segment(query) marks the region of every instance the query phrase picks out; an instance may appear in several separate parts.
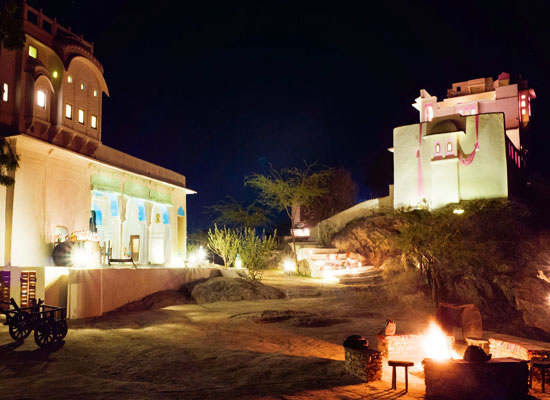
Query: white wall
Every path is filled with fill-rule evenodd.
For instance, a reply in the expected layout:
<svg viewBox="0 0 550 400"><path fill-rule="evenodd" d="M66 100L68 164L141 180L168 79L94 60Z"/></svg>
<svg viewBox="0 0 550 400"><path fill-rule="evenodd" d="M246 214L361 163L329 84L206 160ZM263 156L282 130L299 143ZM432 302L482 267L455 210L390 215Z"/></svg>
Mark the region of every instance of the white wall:
<svg viewBox="0 0 550 400"><path fill-rule="evenodd" d="M446 171L441 170L441 161L431 163L433 141L423 139L419 147L419 124L398 127L394 129L394 208L415 207L425 199L431 208L437 208L456 201L480 198L500 198L508 196L504 119L503 113L479 114L479 150L475 155L473 162L469 165L458 164L458 181L453 181L454 167L442 167ZM466 116L466 135L458 134L458 145L463 154L467 156L473 152L476 140L475 127L476 116ZM444 179L451 179L442 187L438 187L438 194L435 199L432 190L432 182L444 182ZM422 135L426 135L429 123L425 123L422 129ZM418 159L416 155L417 150L420 150L420 177ZM458 186L458 199L451 193L456 191ZM418 189L420 180L422 188L422 195ZM446 195L442 192L448 190L450 194Z"/></svg>
<svg viewBox="0 0 550 400"><path fill-rule="evenodd" d="M312 239L317 239L319 236L319 230L324 226L328 225L337 231L341 230L347 224L353 220L365 217L372 214L381 208L392 208L393 204L393 185L389 185L389 195L385 197L368 200L357 204L347 209L342 211L327 219L320 222L314 227L310 231Z"/></svg>
<svg viewBox="0 0 550 400"><path fill-rule="evenodd" d="M169 209L170 221L169 230L165 235L165 261L170 262L177 248L177 208L182 207L186 213L186 189L156 181L101 164L96 161L36 139L21 135L11 139L16 151L21 156L20 165L16 172L15 178L11 240L11 258L8 260L4 245L9 242L5 236L7 190L0 187L0 238L4 237L0 244L0 251L3 263L21 266L52 265L51 252L52 252L56 226L65 226L69 233L80 230L88 230L90 213L92 204L91 177L96 174L106 174L114 177L122 182L129 181L137 182L161 193L170 194L173 204ZM129 198L121 197L119 215L111 222L115 224L112 243L115 257L121 257L120 250L124 247L128 247L129 236L135 230L131 227L121 234L120 221L125 218L125 209L123 205ZM147 262L147 255L149 248L147 241L148 231L153 203L146 202L146 219L140 223L140 233L142 245L140 256L142 262ZM110 216L103 214L104 222L108 222Z"/></svg>

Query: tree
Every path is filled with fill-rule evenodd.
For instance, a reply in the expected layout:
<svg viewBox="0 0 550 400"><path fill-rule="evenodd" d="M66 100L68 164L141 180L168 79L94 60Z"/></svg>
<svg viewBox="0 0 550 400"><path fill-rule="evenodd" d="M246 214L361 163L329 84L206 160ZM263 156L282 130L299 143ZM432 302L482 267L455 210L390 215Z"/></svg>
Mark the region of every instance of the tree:
<svg viewBox="0 0 550 400"><path fill-rule="evenodd" d="M206 207L206 213L215 218L212 221L217 224L230 226L234 228L248 228L265 227L271 223L268 210L259 206L254 202L247 206L240 203L231 197L227 195L227 201L222 201L213 205Z"/></svg>
<svg viewBox="0 0 550 400"><path fill-rule="evenodd" d="M239 235L236 231L229 229L224 226L222 229L218 229L215 223L213 231L209 229L208 234L208 248L223 259L224 266L228 267L233 263L239 250L240 242Z"/></svg>
<svg viewBox="0 0 550 400"><path fill-rule="evenodd" d="M13 177L8 174L14 171L19 167L19 155L15 154L12 149L6 138L0 136L0 185L7 186L13 185L15 181Z"/></svg>
<svg viewBox="0 0 550 400"><path fill-rule="evenodd" d="M272 258L272 251L276 245L276 231L270 236L265 234L265 230L261 235L257 235L255 229L251 228L245 228L240 236L240 253L244 266L247 268L249 277L253 280L260 280L265 270L269 267L269 263Z"/></svg>
<svg viewBox="0 0 550 400"><path fill-rule="evenodd" d="M310 206L303 208L303 216L310 226L314 226L319 222L328 218L356 204L356 199L358 191L357 185L352 179L350 171L343 168L338 168L331 171L331 174L326 181L324 186L326 190L325 194L318 197L313 200Z"/></svg>
<svg viewBox="0 0 550 400"><path fill-rule="evenodd" d="M316 164L306 164L304 169L296 168L284 168L278 171L271 167L268 175L264 175L255 173L245 177L245 185L258 190L259 194L259 202L267 206L280 212L284 211L292 223L292 207L301 206L306 207L311 206L314 200L327 193L326 182L332 173L331 170L326 169L316 170ZM293 250L296 266L298 263L296 249L296 243L292 224L291 222L291 233L293 245Z"/></svg>
<svg viewBox="0 0 550 400"><path fill-rule="evenodd" d="M24 49L25 35L23 29L23 20L21 16L21 7L19 6L17 1L12 0L10 1L6 1L2 9L0 9L0 42L5 49L12 50Z"/></svg>

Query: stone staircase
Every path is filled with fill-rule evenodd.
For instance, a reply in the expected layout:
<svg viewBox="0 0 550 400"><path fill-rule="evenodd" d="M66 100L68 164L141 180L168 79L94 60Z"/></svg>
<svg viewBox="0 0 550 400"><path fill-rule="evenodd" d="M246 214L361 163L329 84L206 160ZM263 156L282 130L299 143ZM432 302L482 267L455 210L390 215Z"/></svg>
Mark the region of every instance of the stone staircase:
<svg viewBox="0 0 550 400"><path fill-rule="evenodd" d="M335 248L324 247L316 241L296 242L297 254L299 260L304 259L308 261L311 271L311 276L315 278L322 278L348 285L379 285L382 281L381 271L371 266L363 266L359 261L349 257Z"/></svg>
<svg viewBox="0 0 550 400"><path fill-rule="evenodd" d="M374 267L364 267L367 268L365 271L354 274L344 274L339 277L339 283L349 285L355 285L378 286L383 283L382 271Z"/></svg>

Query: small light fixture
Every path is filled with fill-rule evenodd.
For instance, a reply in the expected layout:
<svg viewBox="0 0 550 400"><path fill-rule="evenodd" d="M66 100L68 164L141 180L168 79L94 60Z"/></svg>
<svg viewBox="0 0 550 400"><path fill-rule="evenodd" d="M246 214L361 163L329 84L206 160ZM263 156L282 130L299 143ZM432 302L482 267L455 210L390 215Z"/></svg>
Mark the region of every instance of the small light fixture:
<svg viewBox="0 0 550 400"><path fill-rule="evenodd" d="M81 82L80 87L81 90L84 90L85 89L85 85L84 82Z"/></svg>
<svg viewBox="0 0 550 400"><path fill-rule="evenodd" d="M458 208L457 208L453 210L453 214L460 215L464 213L464 209Z"/></svg>
<svg viewBox="0 0 550 400"><path fill-rule="evenodd" d="M33 46L29 45L28 55L32 58L37 58L37 49Z"/></svg>
<svg viewBox="0 0 550 400"><path fill-rule="evenodd" d="M38 90L37 93L37 105L40 107L45 108L46 104L46 94L44 91L40 90Z"/></svg>
<svg viewBox="0 0 550 400"><path fill-rule="evenodd" d="M295 265L294 261L290 260L291 259L286 259L283 264L284 272L286 273L290 273L295 271Z"/></svg>
<svg viewBox="0 0 550 400"><path fill-rule="evenodd" d="M97 89L94 89L93 94L94 97L97 97L98 93Z"/></svg>
<svg viewBox="0 0 550 400"><path fill-rule="evenodd" d="M52 73L52 77L55 79L58 78L58 71L56 70L55 69Z"/></svg>
<svg viewBox="0 0 550 400"><path fill-rule="evenodd" d="M68 75L67 80L68 83L72 83L73 82L72 75Z"/></svg>

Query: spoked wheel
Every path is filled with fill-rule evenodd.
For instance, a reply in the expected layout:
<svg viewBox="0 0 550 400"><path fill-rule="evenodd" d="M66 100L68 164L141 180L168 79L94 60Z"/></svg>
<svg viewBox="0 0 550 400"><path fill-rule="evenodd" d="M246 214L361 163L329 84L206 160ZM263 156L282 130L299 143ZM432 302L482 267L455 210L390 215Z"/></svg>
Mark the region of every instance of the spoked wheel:
<svg viewBox="0 0 550 400"><path fill-rule="evenodd" d="M57 337L57 325L54 319L46 319L41 321L35 330L34 334L34 338L37 345L41 347L45 347L52 343Z"/></svg>
<svg viewBox="0 0 550 400"><path fill-rule="evenodd" d="M9 333L13 340L18 341L22 341L29 336L32 330L32 318L30 314L26 312L19 312L13 316L10 320L9 327Z"/></svg>
<svg viewBox="0 0 550 400"><path fill-rule="evenodd" d="M61 321L57 321L57 335L56 339L59 340L63 340L66 336L68 331L68 327L67 322L66 320L59 320Z"/></svg>

